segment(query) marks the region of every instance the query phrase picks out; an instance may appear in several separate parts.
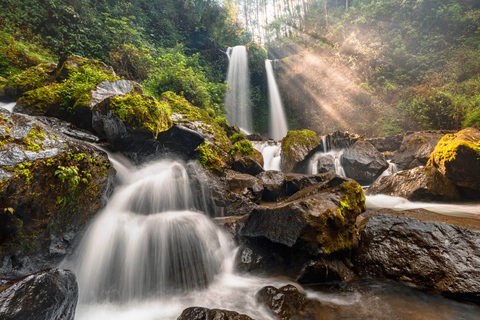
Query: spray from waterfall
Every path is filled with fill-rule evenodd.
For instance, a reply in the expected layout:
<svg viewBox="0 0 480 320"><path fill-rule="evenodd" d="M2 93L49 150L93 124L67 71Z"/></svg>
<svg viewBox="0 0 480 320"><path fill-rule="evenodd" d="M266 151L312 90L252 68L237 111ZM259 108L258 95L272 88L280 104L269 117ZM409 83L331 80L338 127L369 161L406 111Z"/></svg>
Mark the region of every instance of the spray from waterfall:
<svg viewBox="0 0 480 320"><path fill-rule="evenodd" d="M287 123L279 90L274 76L272 64L271 60L265 60L265 64L267 75L270 106L270 137L275 140L280 140L285 137L288 131Z"/></svg>
<svg viewBox="0 0 480 320"><path fill-rule="evenodd" d="M248 54L246 48L243 46L238 46L227 49L227 54L229 58L229 63L227 75L227 83L229 87L226 94L225 101L225 105L228 112L226 116L230 125L235 125L249 132L252 132L252 122L250 100L250 90L248 64Z"/></svg>

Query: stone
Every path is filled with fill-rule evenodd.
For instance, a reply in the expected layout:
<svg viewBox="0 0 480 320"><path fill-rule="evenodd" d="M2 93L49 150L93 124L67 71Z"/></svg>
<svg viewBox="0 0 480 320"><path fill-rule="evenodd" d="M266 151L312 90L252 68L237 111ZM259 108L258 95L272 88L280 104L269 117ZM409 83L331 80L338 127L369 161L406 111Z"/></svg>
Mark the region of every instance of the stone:
<svg viewBox="0 0 480 320"><path fill-rule="evenodd" d="M283 172L270 170L271 171L262 172L256 176L262 184L264 188L262 196L262 199L266 201L276 201L280 197L284 195L285 191L284 185L285 183L285 175Z"/></svg>
<svg viewBox="0 0 480 320"><path fill-rule="evenodd" d="M248 316L243 314L239 314L238 312L218 309L211 309L199 307L191 307L184 310L181 315L176 320L254 320Z"/></svg>
<svg viewBox="0 0 480 320"><path fill-rule="evenodd" d="M260 180L257 178L247 174L242 174L232 170L228 170L226 177L227 183L227 190L236 194L247 197L249 199L254 202L257 202L261 199L263 191L263 186Z"/></svg>
<svg viewBox="0 0 480 320"><path fill-rule="evenodd" d="M5 284L0 287L0 319L13 320L19 319L26 320L73 320L78 298L78 288L75 276L71 271L59 269L50 269L33 274L21 279L13 280L8 280Z"/></svg>
<svg viewBox="0 0 480 320"><path fill-rule="evenodd" d="M460 200L460 195L454 184L438 170L434 167L422 166L413 169L400 171L392 175L382 177L367 189L366 194L370 195L383 194L405 198L411 201L422 201L430 202L434 201L449 202Z"/></svg>
<svg viewBox="0 0 480 320"><path fill-rule="evenodd" d="M365 139L366 141L370 143L380 152L394 152L400 148L404 137L404 134L396 134L398 135L387 136L389 137L369 138Z"/></svg>
<svg viewBox="0 0 480 320"><path fill-rule="evenodd" d="M335 172L335 158L330 154L321 154L317 159L317 173L320 173Z"/></svg>
<svg viewBox="0 0 480 320"><path fill-rule="evenodd" d="M427 165L435 167L456 185L463 197L467 199L480 199L480 130L473 128L466 128L455 134L447 134L440 140L431 155Z"/></svg>
<svg viewBox="0 0 480 320"><path fill-rule="evenodd" d="M295 172L295 168L299 162L303 161L310 151L316 147L320 142L319 138L314 131L307 130L303 130L299 131L288 131L287 136L282 139L281 152L281 163L282 171L286 173Z"/></svg>
<svg viewBox="0 0 480 320"><path fill-rule="evenodd" d="M348 180L342 177L337 175L333 172L329 172L324 174L307 174L287 173L285 176L285 180L286 196L291 196L302 189L310 187L319 183L329 181L330 185L333 186L339 185Z"/></svg>
<svg viewBox="0 0 480 320"><path fill-rule="evenodd" d="M440 131L436 132L428 131L426 132L415 132L404 136L402 143L399 149L396 151L392 161L398 166L399 170L406 170L414 168L418 166L424 166L426 165L431 153L434 151L435 147L439 141L445 134Z"/></svg>
<svg viewBox="0 0 480 320"><path fill-rule="evenodd" d="M258 151L254 149L254 156L244 155L238 152L234 153L233 157L233 161L231 167L234 170L243 173L249 174L255 176L259 174L265 170L263 168L264 164L264 160L262 154Z"/></svg>
<svg viewBox="0 0 480 320"><path fill-rule="evenodd" d="M434 213L423 209L400 211L396 211L389 209L382 209L377 211L366 213L358 217L357 222L359 247L355 260L357 270L363 275L381 276L399 280L408 284L433 290L443 294L450 295L460 298L470 298L480 302L480 220L473 218L450 216Z"/></svg>

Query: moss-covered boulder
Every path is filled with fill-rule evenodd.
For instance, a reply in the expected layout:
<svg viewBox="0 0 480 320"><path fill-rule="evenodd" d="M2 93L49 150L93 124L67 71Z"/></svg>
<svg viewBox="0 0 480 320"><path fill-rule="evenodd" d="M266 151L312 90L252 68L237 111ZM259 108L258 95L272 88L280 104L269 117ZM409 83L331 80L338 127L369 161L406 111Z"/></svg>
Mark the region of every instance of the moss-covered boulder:
<svg viewBox="0 0 480 320"><path fill-rule="evenodd" d="M81 73L86 68L93 69L100 72L114 76L116 75L113 68L98 60L85 58L77 55L69 55L61 58L58 64L58 67L55 72L55 78L59 80L66 80L73 76L77 73Z"/></svg>
<svg viewBox="0 0 480 320"><path fill-rule="evenodd" d="M6 97L10 98L14 98L19 96L25 92L49 85L53 82L57 65L58 64L52 63L42 63L38 65L31 67L20 73L9 77L4 87L4 93Z"/></svg>
<svg viewBox="0 0 480 320"><path fill-rule="evenodd" d="M366 193L370 195L383 194L405 198L411 201L456 201L460 200L460 196L454 184L438 170L433 167L420 166L413 169L400 171L392 175L383 177L379 179L368 188Z"/></svg>
<svg viewBox="0 0 480 320"><path fill-rule="evenodd" d="M246 139L242 139L241 141L235 142L231 150L232 158L232 169L240 172L249 174L254 176L264 171L263 167L264 163L263 155L258 150L254 149L252 143Z"/></svg>
<svg viewBox="0 0 480 320"><path fill-rule="evenodd" d="M281 150L281 162L282 170L286 173L294 172L296 165L300 162L320 143L320 139L315 132L308 130L302 130L300 131L288 131L287 135L282 139Z"/></svg>
<svg viewBox="0 0 480 320"><path fill-rule="evenodd" d="M69 137L29 116L16 113L10 113L2 108L0 119L0 275L23 275L56 265L71 249L76 240L76 235L105 203L113 184L114 170L111 166L106 154L91 145Z"/></svg>
<svg viewBox="0 0 480 320"><path fill-rule="evenodd" d="M447 134L439 141L430 157L427 165L435 167L456 185L462 196L467 198L480 199L480 130L473 128L466 128L455 134Z"/></svg>

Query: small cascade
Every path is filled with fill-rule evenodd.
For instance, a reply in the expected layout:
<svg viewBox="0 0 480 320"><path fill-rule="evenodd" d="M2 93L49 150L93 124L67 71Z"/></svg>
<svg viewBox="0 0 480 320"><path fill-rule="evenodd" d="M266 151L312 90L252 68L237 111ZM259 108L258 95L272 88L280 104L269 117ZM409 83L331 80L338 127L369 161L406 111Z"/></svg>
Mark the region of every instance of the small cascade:
<svg viewBox="0 0 480 320"><path fill-rule="evenodd" d="M254 148L262 153L264 160L264 170L272 170L281 171L281 158L280 154L281 148L281 143L278 141L265 141L267 142L259 141L251 141Z"/></svg>
<svg viewBox="0 0 480 320"><path fill-rule="evenodd" d="M335 170L336 174L340 175L341 176L346 177L346 175L342 165L341 164L341 158L343 154L343 150L340 150L335 157Z"/></svg>
<svg viewBox="0 0 480 320"><path fill-rule="evenodd" d="M318 166L319 168L319 162L322 161L324 165L324 168L328 171L335 171L335 173L341 176L346 177L346 175L342 165L341 164L341 158L344 150L332 150L328 152L318 152L313 155L308 162L307 171L308 174L319 174Z"/></svg>
<svg viewBox="0 0 480 320"><path fill-rule="evenodd" d="M270 135L271 139L280 140L287 135L288 129L286 119L280 94L275 78L272 65L272 61L267 59L265 62L268 84L270 112Z"/></svg>
<svg viewBox="0 0 480 320"><path fill-rule="evenodd" d="M326 153L328 152L328 150L326 136L322 136L321 139L323 152Z"/></svg>
<svg viewBox="0 0 480 320"><path fill-rule="evenodd" d="M248 64L248 54L245 46L237 46L232 48L231 47L227 49L227 54L229 58L229 63L227 75L227 83L229 87L226 94L225 101L225 106L228 111L227 118L230 125L235 125L243 129L248 132L252 132L252 122L250 102L250 90Z"/></svg>
<svg viewBox="0 0 480 320"><path fill-rule="evenodd" d="M395 174L397 171L398 173L398 168L396 164L392 162L390 161L392 160L387 160L389 166L377 179L377 180L381 178L381 177L388 176Z"/></svg>
<svg viewBox="0 0 480 320"><path fill-rule="evenodd" d="M11 112L13 112L14 107L16 106L16 102L12 102L8 103L0 102L0 108L2 108L6 109Z"/></svg>
<svg viewBox="0 0 480 320"><path fill-rule="evenodd" d="M232 247L228 238L206 215L196 211L199 202L195 198L191 180L183 163L172 161L161 161L147 165L141 169L129 168L121 161L112 161L118 170L122 184L118 186L107 206L99 215L84 236L75 259L63 263L76 273L82 304L110 300L124 302L146 299L153 297L163 297L191 291L195 289L204 288L213 281L214 276L219 273L225 257L231 254Z"/></svg>

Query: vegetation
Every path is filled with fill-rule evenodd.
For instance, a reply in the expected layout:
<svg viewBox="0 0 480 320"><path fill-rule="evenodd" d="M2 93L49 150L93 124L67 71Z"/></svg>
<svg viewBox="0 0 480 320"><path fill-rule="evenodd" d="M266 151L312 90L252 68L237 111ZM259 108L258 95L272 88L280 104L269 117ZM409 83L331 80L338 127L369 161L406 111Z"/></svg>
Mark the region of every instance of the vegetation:
<svg viewBox="0 0 480 320"><path fill-rule="evenodd" d="M444 166L446 163L454 161L460 148L464 148L463 152L467 151L477 156L477 159L480 159L480 133L477 129L471 128L467 128L455 134L447 134L439 141L435 149L432 153L429 160L428 165L439 166Z"/></svg>
<svg viewBox="0 0 480 320"><path fill-rule="evenodd" d="M298 131L288 131L287 135L282 141L282 151L287 157L291 156L291 151L296 148L305 148L310 150L314 147L320 143L320 139L314 131L308 130L302 130Z"/></svg>

